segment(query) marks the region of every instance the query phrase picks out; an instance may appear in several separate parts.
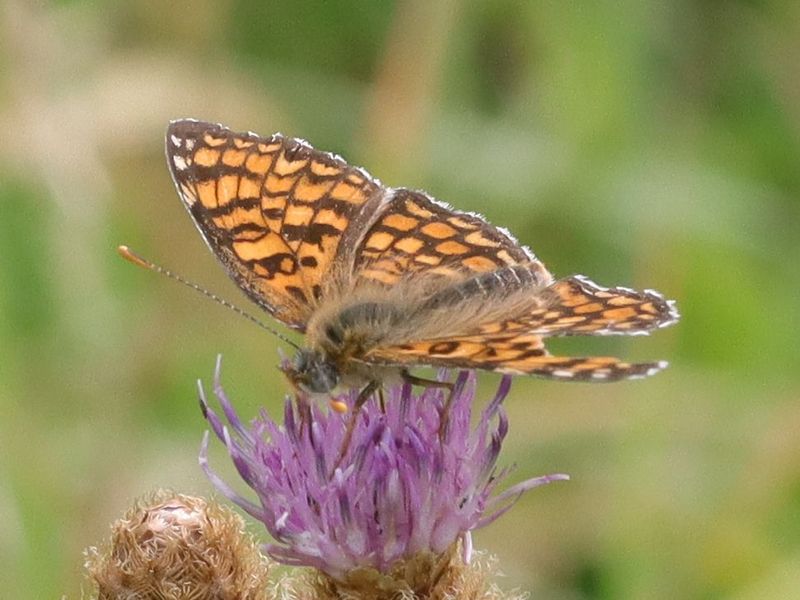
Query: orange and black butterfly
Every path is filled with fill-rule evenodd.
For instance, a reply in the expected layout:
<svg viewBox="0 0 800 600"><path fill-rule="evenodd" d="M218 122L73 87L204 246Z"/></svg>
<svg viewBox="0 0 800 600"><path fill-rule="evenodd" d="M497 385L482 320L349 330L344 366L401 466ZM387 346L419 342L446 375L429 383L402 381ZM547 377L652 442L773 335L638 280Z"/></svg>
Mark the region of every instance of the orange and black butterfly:
<svg viewBox="0 0 800 600"><path fill-rule="evenodd" d="M240 288L257 304L282 323L305 334L306 344L286 371L293 383L308 392L329 392L338 386L377 385L393 374L407 374L407 368L422 365L486 370L572 381L611 381L648 376L667 366L662 362L632 364L608 357L552 357L543 346L546 337L572 335L640 334L675 323L678 317L674 304L652 290L641 292L621 287L604 288L579 275L555 280L540 261L508 233L476 215L454 210L420 191L386 187L362 169L350 165L334 154L318 151L304 141L276 134L265 138L252 133L235 133L222 126L189 119L171 122L166 137L167 161L179 194L205 241Z"/></svg>

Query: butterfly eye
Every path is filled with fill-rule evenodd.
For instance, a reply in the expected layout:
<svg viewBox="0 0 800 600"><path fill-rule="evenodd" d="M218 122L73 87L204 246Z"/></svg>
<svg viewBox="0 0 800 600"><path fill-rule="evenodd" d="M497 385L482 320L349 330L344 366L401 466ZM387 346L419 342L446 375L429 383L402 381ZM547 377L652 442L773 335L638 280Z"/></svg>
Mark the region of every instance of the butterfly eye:
<svg viewBox="0 0 800 600"><path fill-rule="evenodd" d="M332 324L327 326L325 330L325 334L329 341L333 343L334 345L339 346L343 343L343 334L342 329Z"/></svg>
<svg viewBox="0 0 800 600"><path fill-rule="evenodd" d="M309 391L316 393L329 393L337 386L340 378L339 373L335 366L319 356L316 356L309 361L306 377L305 386Z"/></svg>

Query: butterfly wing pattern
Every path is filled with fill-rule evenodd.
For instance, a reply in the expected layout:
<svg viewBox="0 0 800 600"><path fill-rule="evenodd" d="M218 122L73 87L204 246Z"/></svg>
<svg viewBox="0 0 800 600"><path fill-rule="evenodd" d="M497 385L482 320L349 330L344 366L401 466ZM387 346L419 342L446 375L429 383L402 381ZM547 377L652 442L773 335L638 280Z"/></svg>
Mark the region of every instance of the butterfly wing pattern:
<svg viewBox="0 0 800 600"><path fill-rule="evenodd" d="M357 224L357 216L366 204L378 204L381 200L381 186L362 170L350 166L337 156L315 150L303 141L276 134L266 139L253 134L235 134L222 126L191 120L181 120L170 123L166 141L169 167L179 194L208 245L234 280L254 302L290 327L303 331L313 309L322 294L322 286L336 256L338 247Z"/></svg>
<svg viewBox="0 0 800 600"><path fill-rule="evenodd" d="M419 192L401 188L394 190L389 201L364 236L362 243L355 253L355 285L371 281L390 286L415 275L438 276L443 282L464 280L476 274L490 272L514 265L526 264L534 271L538 283L546 282L551 277L529 251L521 246L507 233L475 215L457 212Z"/></svg>
<svg viewBox="0 0 800 600"><path fill-rule="evenodd" d="M376 290L386 290L385 302L399 301L388 292L404 284L408 290L422 283L427 290L408 313L418 322L400 342L376 343L347 358L357 363L406 367L421 365L472 368L574 381L609 381L647 376L666 366L661 362L632 364L608 357L557 357L547 354L543 339L550 336L577 335L640 334L674 323L678 317L674 304L652 290L641 292L619 287L604 288L579 275L555 281L542 263L505 231L472 214L456 211L419 191L387 188L363 170L349 165L338 156L315 150L305 142L275 134L265 139L252 133L237 134L219 125L190 120L171 122L166 140L169 165L177 190L207 243L234 280L252 300L288 326L303 332L324 306L370 288L373 302ZM456 319L446 325L441 314L470 307L476 316L473 320ZM434 332L424 323L444 325Z"/></svg>
<svg viewBox="0 0 800 600"><path fill-rule="evenodd" d="M562 357L548 355L542 339L549 336L574 335L646 334L652 329L665 326L677 319L674 306L651 289L641 293L625 288L603 289L581 275L554 282L542 292L543 304L511 319L481 324L475 328L476 334L421 341L376 349L369 356L377 362L411 364L421 361L420 356L428 357L427 363L439 366L460 365L511 374L526 374L549 378L576 381L611 381L640 378L654 374L667 366L665 362L628 363L612 357Z"/></svg>

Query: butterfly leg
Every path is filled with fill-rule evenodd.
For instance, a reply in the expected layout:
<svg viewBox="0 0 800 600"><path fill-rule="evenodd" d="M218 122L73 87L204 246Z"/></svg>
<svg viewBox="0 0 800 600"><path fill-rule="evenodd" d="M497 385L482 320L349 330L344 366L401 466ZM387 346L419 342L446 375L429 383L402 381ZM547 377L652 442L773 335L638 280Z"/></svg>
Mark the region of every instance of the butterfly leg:
<svg viewBox="0 0 800 600"><path fill-rule="evenodd" d="M454 384L450 382L426 379L415 376L404 369L401 373L403 380L411 384L427 388L441 388L449 390L444 405L440 414L439 435L441 440L444 440L447 426L449 419L449 415L454 393Z"/></svg>
<svg viewBox="0 0 800 600"><path fill-rule="evenodd" d="M454 386L454 384L450 382L427 379L415 376L404 369L401 372L402 379L410 384L428 388L442 388L452 390Z"/></svg>
<svg viewBox="0 0 800 600"><path fill-rule="evenodd" d="M379 405L381 410L381 412L385 413L386 412L385 407L385 399L384 390L383 386L381 386L377 389L379 401Z"/></svg>
<svg viewBox="0 0 800 600"><path fill-rule="evenodd" d="M310 426L312 421L311 408L307 397L303 394L295 392L295 402L300 422L300 428L301 434L306 431L307 431L310 436Z"/></svg>
<svg viewBox="0 0 800 600"><path fill-rule="evenodd" d="M380 383L375 381L370 381L360 392L356 399L347 421L346 428L342 443L336 460L331 470L331 475L335 472L342 462L351 442L354 431L360 411L369 398L375 391L380 389Z"/></svg>

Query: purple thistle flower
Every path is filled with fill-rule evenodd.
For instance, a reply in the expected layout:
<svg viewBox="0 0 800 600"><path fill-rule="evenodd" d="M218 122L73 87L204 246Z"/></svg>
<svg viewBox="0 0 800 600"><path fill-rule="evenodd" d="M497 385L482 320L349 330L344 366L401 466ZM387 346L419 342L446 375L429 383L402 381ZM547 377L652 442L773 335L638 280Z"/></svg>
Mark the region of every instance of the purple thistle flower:
<svg viewBox="0 0 800 600"><path fill-rule="evenodd" d="M510 471L494 468L509 424L501 404L510 389L510 377L504 377L495 396L481 414L475 428L470 427L476 378L472 371L458 374L444 438L439 434L439 419L448 391L429 387L416 395L408 383L387 388L384 407L373 397L361 409L349 448L333 474L350 414L344 416L311 403L305 419L289 396L285 403L283 426L263 412L247 427L241 422L221 387L219 359L214 378L214 394L220 403L226 424L208 405L201 385L200 398L206 419L217 437L224 443L240 475L257 495L258 503L247 501L208 467L208 431L204 437L199 462L211 481L224 495L266 526L276 543L265 544L265 552L283 564L312 566L337 579L357 567L370 567L386 573L396 562L422 552L443 553L461 538L465 563L469 561L471 530L486 526L508 510L523 492L551 481L568 479L567 475L557 474L529 479L493 496L496 486ZM352 408L358 392L353 390L339 399Z"/></svg>

